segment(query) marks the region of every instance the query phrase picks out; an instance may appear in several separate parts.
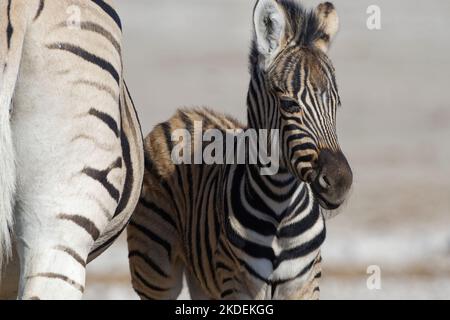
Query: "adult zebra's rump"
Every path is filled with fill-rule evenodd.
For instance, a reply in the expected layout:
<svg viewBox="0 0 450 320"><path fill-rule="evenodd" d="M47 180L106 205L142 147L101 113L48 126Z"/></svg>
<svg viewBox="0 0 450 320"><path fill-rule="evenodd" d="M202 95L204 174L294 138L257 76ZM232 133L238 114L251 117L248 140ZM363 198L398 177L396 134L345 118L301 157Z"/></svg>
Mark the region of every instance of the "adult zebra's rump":
<svg viewBox="0 0 450 320"><path fill-rule="evenodd" d="M125 228L138 200L142 184L143 166L142 134L134 107L123 77L122 52L122 26L111 0L0 0L1 28L0 64L2 105L0 111L2 128L9 128L13 148L8 146L8 151L15 154L16 170L7 170L12 176L2 176L1 200L14 200L14 226L4 218L12 215L0 211L0 225L4 240L8 228L15 233L17 252L22 262L18 298L62 299L82 297L84 290L86 264L107 248ZM14 176L17 192L11 187L4 193L3 182L11 182L6 186L14 186ZM4 110L12 100L11 112ZM3 131L1 139L9 138ZM13 161L9 161L7 165L12 168ZM2 170L6 163L1 159ZM2 257L8 253L2 249Z"/></svg>

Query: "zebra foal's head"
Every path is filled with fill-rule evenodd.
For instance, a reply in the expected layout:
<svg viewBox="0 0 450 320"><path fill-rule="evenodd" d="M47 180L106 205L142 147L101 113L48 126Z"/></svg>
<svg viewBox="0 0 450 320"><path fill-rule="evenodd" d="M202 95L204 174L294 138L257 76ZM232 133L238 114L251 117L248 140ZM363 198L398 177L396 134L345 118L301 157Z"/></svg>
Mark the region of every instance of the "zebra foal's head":
<svg viewBox="0 0 450 320"><path fill-rule="evenodd" d="M352 171L339 145L336 132L336 112L340 102L334 68L327 55L328 48L338 30L338 18L334 5L328 2L320 4L314 11L306 11L297 3L292 0L258 0L254 10L254 39L252 47L251 60L252 75L262 74L264 85L271 102L266 105L269 110L263 110L266 114L264 126L280 129L281 135L281 147L285 166L301 180L310 183L322 207L329 209L336 209L344 202L353 181Z"/></svg>

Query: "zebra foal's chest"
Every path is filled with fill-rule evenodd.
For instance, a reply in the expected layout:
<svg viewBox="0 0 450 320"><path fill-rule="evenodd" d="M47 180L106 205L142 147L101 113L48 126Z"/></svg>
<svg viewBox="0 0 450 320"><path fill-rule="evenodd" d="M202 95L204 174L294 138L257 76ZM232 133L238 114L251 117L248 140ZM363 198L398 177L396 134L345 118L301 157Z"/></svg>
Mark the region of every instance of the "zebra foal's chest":
<svg viewBox="0 0 450 320"><path fill-rule="evenodd" d="M308 285L311 281L313 267L319 255L320 248L325 238L326 231L323 217L308 185L297 183L291 179L284 177L271 185L269 180L252 180L237 171L231 180L228 201L226 207L225 220L226 238L235 256L237 263L236 267L240 270L237 282L241 283L241 291L253 298L266 299L301 296L306 296ZM231 190L241 190L238 193Z"/></svg>

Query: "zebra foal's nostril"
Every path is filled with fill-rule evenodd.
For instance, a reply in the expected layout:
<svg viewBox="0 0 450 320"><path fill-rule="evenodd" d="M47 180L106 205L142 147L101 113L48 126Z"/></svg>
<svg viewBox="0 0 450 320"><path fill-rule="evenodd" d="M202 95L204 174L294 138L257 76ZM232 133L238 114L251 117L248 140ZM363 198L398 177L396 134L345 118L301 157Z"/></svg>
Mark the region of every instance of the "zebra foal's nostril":
<svg viewBox="0 0 450 320"><path fill-rule="evenodd" d="M322 191L327 193L329 197L334 197L338 199L345 195L351 186L353 178L353 175L350 167L345 157L342 152L333 152L327 149L325 149L320 152L318 165L320 169L320 173L317 177L316 184Z"/></svg>
<svg viewBox="0 0 450 320"><path fill-rule="evenodd" d="M319 184L323 189L328 190L330 188L331 184L327 176L323 174L320 174L319 179Z"/></svg>

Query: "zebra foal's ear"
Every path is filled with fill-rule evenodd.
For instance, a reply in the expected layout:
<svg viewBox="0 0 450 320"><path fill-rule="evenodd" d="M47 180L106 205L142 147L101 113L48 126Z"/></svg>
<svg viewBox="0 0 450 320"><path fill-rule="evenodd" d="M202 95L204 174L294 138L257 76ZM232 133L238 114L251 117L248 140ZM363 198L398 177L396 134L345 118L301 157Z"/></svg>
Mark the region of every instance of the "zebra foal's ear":
<svg viewBox="0 0 450 320"><path fill-rule="evenodd" d="M283 11L280 7L276 0L258 0L255 7L253 17L257 48L264 61L262 61L265 68L267 68L282 48L284 44L285 40L286 19Z"/></svg>
<svg viewBox="0 0 450 320"><path fill-rule="evenodd" d="M332 41L337 33L339 29L339 18L336 10L333 4L329 2L324 2L326 3L322 3L316 8L315 13L318 19L320 26L324 33L315 43L318 48L325 52L327 52L329 48Z"/></svg>

